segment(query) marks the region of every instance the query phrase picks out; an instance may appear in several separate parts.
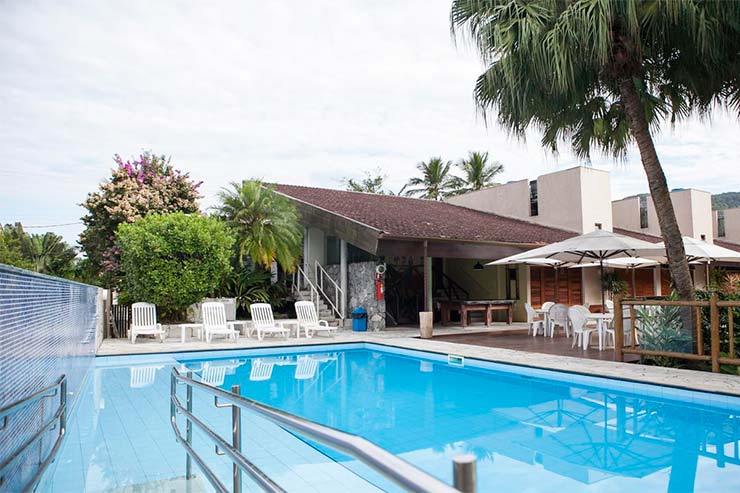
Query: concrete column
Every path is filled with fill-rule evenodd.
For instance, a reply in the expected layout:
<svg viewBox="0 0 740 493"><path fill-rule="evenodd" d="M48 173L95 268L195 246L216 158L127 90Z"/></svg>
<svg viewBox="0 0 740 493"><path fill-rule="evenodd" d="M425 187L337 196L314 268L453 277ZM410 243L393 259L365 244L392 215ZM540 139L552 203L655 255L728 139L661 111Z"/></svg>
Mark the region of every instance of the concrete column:
<svg viewBox="0 0 740 493"><path fill-rule="evenodd" d="M423 268L424 292L424 311L433 311L432 274L432 258L427 255L427 243L425 240L424 245L424 254L423 259L424 263Z"/></svg>
<svg viewBox="0 0 740 493"><path fill-rule="evenodd" d="M655 296L662 296L661 270L661 266L657 266L653 268L653 274L654 292Z"/></svg>
<svg viewBox="0 0 740 493"><path fill-rule="evenodd" d="M347 241L340 239L340 276L339 282L342 293L340 301L340 310L345 319L347 314L348 284L348 278Z"/></svg>
<svg viewBox="0 0 740 493"><path fill-rule="evenodd" d="M309 257L310 253L309 248L309 228L304 226L303 247L303 270L307 275L309 271Z"/></svg>

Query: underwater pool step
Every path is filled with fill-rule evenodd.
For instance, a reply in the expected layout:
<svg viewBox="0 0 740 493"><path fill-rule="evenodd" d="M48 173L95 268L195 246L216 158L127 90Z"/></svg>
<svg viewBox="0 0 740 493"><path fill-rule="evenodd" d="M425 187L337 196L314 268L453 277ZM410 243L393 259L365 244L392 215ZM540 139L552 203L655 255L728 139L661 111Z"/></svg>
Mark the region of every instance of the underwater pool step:
<svg viewBox="0 0 740 493"><path fill-rule="evenodd" d="M186 480L184 475L169 479L158 480L149 482L133 484L120 487L102 490L102 493L142 493L146 492L169 493L178 493L188 491L192 493L206 493L212 491L204 482L197 472L190 480Z"/></svg>

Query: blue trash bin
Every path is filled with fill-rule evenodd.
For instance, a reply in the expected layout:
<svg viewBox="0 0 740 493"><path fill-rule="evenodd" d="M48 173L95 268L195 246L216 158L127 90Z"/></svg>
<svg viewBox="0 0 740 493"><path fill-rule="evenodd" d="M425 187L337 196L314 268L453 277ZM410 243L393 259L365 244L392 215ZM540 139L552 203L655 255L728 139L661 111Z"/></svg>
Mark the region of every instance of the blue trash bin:
<svg viewBox="0 0 740 493"><path fill-rule="evenodd" d="M353 310L351 314L352 322L352 330L356 332L362 332L367 331L367 327L368 315L366 310L362 307L358 307Z"/></svg>

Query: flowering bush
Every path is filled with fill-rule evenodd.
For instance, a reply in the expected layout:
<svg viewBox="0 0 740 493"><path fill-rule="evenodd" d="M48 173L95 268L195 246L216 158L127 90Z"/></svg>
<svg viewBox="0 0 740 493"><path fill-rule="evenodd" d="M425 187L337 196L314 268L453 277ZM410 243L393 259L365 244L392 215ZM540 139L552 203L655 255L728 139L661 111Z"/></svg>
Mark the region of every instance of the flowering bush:
<svg viewBox="0 0 740 493"><path fill-rule="evenodd" d="M234 240L227 226L217 219L200 215L189 215L179 212L163 215L151 214L130 224L122 223L117 232L117 244L121 251L122 288L121 299L127 302L145 301L156 304L163 320L182 320L187 307L215 290L224 278L230 274Z"/></svg>
<svg viewBox="0 0 740 493"><path fill-rule="evenodd" d="M174 168L170 163L170 158L159 156L146 152L137 159L125 161L118 155L113 156L116 165L109 180L101 184L98 191L89 194L82 206L89 212L81 219L86 227L80 237L80 243L89 260L90 268L103 277L106 284L116 284L120 279L120 252L115 242L116 229L120 224L130 223L152 212L163 214L171 212L198 213L199 186L202 182L197 183L191 180L188 174Z"/></svg>

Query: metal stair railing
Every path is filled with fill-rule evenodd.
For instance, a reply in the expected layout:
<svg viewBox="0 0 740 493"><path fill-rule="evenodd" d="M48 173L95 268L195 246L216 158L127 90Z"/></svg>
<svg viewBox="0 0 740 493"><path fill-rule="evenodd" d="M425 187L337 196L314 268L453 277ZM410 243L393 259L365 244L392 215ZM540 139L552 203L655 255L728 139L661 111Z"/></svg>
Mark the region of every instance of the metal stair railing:
<svg viewBox="0 0 740 493"><path fill-rule="evenodd" d="M11 404L0 409L0 433L5 432L14 414L23 409L44 399L59 396L59 405L53 416L46 421L32 436L27 439L8 456L0 465L0 487L4 485L6 472L21 459L31 447L44 437L47 432L56 428L58 422L58 434L53 446L32 477L20 491L26 492L35 490L41 477L48 467L54 460L66 431L67 384L66 375L62 375L55 383L39 390Z"/></svg>
<svg viewBox="0 0 740 493"><path fill-rule="evenodd" d="M310 301L314 304L318 314L320 308L319 305L320 297L318 289L306 274L299 264L293 274L293 286L292 284L293 295L297 297L302 297L301 292L305 287L309 292Z"/></svg>
<svg viewBox="0 0 740 493"><path fill-rule="evenodd" d="M337 283L328 273L322 265L316 260L314 266L316 285L319 292L337 317L343 321L345 317L344 308L341 304L341 300L344 299L344 295L343 291ZM334 299L331 298L324 288L325 280L334 290Z"/></svg>
<svg viewBox="0 0 740 493"><path fill-rule="evenodd" d="M170 395L170 420L177 439L186 449L186 479L192 478L192 461L193 459L217 492L226 493L230 492L194 449L192 443L192 424L196 425L214 442L217 452L227 455L233 462L232 492L241 493L241 473L246 473L265 491L272 493L281 493L285 491L243 455L241 447L241 409L246 409L255 413L281 427L354 457L408 491L415 493L476 493L475 456L468 454L453 458L454 487L423 471L390 452L363 438L297 416L247 398L239 394L239 385L232 386L232 393L191 378L192 371L184 375L174 367L171 374ZM213 396L215 407L232 407L232 442L231 445L192 413L192 391L194 387ZM176 416L178 412L186 418L186 436L181 435ZM186 385L186 406L182 404L177 395L178 384Z"/></svg>

